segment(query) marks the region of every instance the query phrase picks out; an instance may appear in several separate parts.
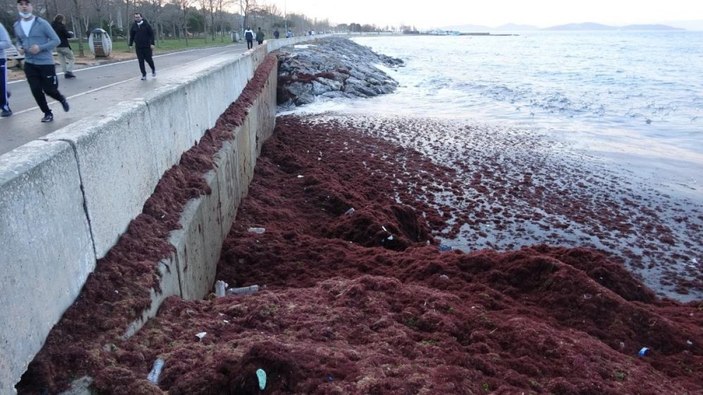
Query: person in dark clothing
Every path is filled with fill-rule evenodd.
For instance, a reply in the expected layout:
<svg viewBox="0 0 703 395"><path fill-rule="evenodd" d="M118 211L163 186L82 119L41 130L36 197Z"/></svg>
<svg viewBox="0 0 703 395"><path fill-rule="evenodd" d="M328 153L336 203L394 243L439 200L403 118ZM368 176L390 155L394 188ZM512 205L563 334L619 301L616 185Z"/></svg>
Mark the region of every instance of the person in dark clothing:
<svg viewBox="0 0 703 395"><path fill-rule="evenodd" d="M33 7L29 0L18 0L17 7L20 18L14 24L14 29L17 40L18 51L25 55L24 68L26 79L29 84L31 92L36 102L44 114L40 122L53 122L53 113L47 103L45 94L58 101L62 106L64 111L69 112L69 105L66 98L58 91L58 79L56 75L52 51L61 42L49 22L33 14Z"/></svg>
<svg viewBox="0 0 703 395"><path fill-rule="evenodd" d="M56 49L65 78L70 79L75 78L73 72L73 68L75 61L74 53L73 52L68 41L72 36L69 32L64 24L65 17L60 14L56 15L52 24L52 27L60 39L60 43Z"/></svg>
<svg viewBox="0 0 703 395"><path fill-rule="evenodd" d="M274 30L273 34L275 39L278 39L280 37L280 33L277 29L275 30Z"/></svg>
<svg viewBox="0 0 703 395"><path fill-rule="evenodd" d="M140 13L134 13L134 22L131 27L130 32L129 47L131 48L134 44L140 70L142 75L141 80L146 80L145 60L150 67L152 72L152 77L156 78L155 66L152 57L152 52L154 48L154 33L151 27L146 20L145 21Z"/></svg>
<svg viewBox="0 0 703 395"><path fill-rule="evenodd" d="M253 46L254 32L250 29L252 28L247 28L244 33L244 36L247 43L247 49L251 49Z"/></svg>
<svg viewBox="0 0 703 395"><path fill-rule="evenodd" d="M264 39L264 34L261 29L260 27L259 27L256 34L256 38L258 45L261 45L263 43Z"/></svg>

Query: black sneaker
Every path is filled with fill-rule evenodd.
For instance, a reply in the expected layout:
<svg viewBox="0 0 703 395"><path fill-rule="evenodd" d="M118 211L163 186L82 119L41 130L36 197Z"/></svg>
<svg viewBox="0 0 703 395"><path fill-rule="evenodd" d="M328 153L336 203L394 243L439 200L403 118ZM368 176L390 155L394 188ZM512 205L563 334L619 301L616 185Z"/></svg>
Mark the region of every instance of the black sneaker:
<svg viewBox="0 0 703 395"><path fill-rule="evenodd" d="M12 111L9 109L7 110L2 110L0 117L8 117L12 115Z"/></svg>
<svg viewBox="0 0 703 395"><path fill-rule="evenodd" d="M65 74L65 78L68 79L72 79L77 77L71 72L66 72Z"/></svg>
<svg viewBox="0 0 703 395"><path fill-rule="evenodd" d="M64 97L64 100L60 102L62 106L64 111L67 112L68 112L70 108L68 103L66 99Z"/></svg>
<svg viewBox="0 0 703 395"><path fill-rule="evenodd" d="M53 114L51 113L46 113L42 119L41 118L41 122L45 123L52 122L53 122Z"/></svg>

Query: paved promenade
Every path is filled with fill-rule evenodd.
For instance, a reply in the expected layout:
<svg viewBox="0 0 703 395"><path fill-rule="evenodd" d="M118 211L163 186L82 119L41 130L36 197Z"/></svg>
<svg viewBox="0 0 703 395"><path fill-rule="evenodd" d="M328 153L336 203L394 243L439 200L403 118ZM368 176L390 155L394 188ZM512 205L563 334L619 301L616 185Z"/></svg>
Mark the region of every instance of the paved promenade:
<svg viewBox="0 0 703 395"><path fill-rule="evenodd" d="M42 114L32 96L27 83L24 79L9 82L8 87L12 94L10 100L13 116L6 118L0 118L0 155L26 143L37 139L90 115L109 114L111 106L121 101L143 98L145 93L166 83L166 77L172 81L174 77L181 76L187 71L189 66L203 61L207 58L225 55L239 56L246 51L246 45L238 43L220 47L193 49L154 56L157 72L157 78L140 81L140 74L136 59L78 68L74 71L77 79L65 79L57 66L60 91L67 97L71 108L69 112L65 113L58 102L48 97L50 107L54 111L55 120L51 123L40 123Z"/></svg>

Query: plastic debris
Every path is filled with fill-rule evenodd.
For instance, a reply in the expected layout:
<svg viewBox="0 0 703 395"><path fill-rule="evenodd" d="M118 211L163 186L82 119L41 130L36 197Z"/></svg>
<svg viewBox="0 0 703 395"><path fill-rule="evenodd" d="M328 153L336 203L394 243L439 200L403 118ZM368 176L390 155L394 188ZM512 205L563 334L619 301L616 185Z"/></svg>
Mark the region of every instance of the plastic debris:
<svg viewBox="0 0 703 395"><path fill-rule="evenodd" d="M252 285L250 286L245 287L231 288L227 289L227 294L232 295L247 295L252 294L258 292L260 288L259 285Z"/></svg>
<svg viewBox="0 0 703 395"><path fill-rule="evenodd" d="M162 358L157 358L154 363L152 368L147 377L147 379L151 382L155 384L158 384L159 378L160 375L165 362Z"/></svg>
<svg viewBox="0 0 703 395"><path fill-rule="evenodd" d="M207 332L199 332L201 333L197 333L195 336L199 338L200 341L202 341L202 339L206 336Z"/></svg>
<svg viewBox="0 0 703 395"><path fill-rule="evenodd" d="M440 244L439 247L439 251L444 252L453 250L452 249L452 247L445 244Z"/></svg>
<svg viewBox="0 0 703 395"><path fill-rule="evenodd" d="M304 176L302 175L298 175L297 178L304 178Z"/></svg>
<svg viewBox="0 0 703 395"><path fill-rule="evenodd" d="M226 292L228 285L227 283L221 280L217 280L215 284L215 293L216 297L224 297L226 294Z"/></svg>
<svg viewBox="0 0 703 395"><path fill-rule="evenodd" d="M334 381L334 377L330 374L329 373L326 377L326 379L328 382L332 382Z"/></svg>
<svg viewBox="0 0 703 395"><path fill-rule="evenodd" d="M445 275L447 274L443 274L438 277L442 280L449 280L449 276Z"/></svg>
<svg viewBox="0 0 703 395"><path fill-rule="evenodd" d="M348 215L354 214L355 210L354 208L350 208L343 214Z"/></svg>
<svg viewBox="0 0 703 395"><path fill-rule="evenodd" d="M638 355L640 356L638 357L644 357L650 354L650 349L646 347L642 347L639 351Z"/></svg>
<svg viewBox="0 0 703 395"><path fill-rule="evenodd" d="M262 391L266 388L267 382L267 377L266 372L262 369L257 369L256 372L259 387Z"/></svg>
<svg viewBox="0 0 703 395"><path fill-rule="evenodd" d="M252 227L248 228L248 230L249 233L262 234L265 232L265 228L259 227Z"/></svg>

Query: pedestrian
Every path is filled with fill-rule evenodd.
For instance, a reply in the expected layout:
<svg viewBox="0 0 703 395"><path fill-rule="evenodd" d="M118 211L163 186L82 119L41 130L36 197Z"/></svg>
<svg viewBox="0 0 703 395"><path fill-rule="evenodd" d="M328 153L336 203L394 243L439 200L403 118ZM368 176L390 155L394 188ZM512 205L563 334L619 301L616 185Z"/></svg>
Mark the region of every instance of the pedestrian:
<svg viewBox="0 0 703 395"><path fill-rule="evenodd" d="M275 39L278 39L280 37L280 33L277 29L275 30L274 30L273 34Z"/></svg>
<svg viewBox="0 0 703 395"><path fill-rule="evenodd" d="M1 22L0 24L0 106L1 110L0 117L8 117L12 115L12 112L9 106L7 84L7 68L5 54L5 49L10 48L12 44L9 34Z"/></svg>
<svg viewBox="0 0 703 395"><path fill-rule="evenodd" d="M256 38L258 45L261 45L263 43L264 39L264 34L261 29L260 27L259 27L256 34Z"/></svg>
<svg viewBox="0 0 703 395"><path fill-rule="evenodd" d="M253 46L254 33L249 26L246 31L245 29L244 36L247 43L247 49L251 49Z"/></svg>
<svg viewBox="0 0 703 395"><path fill-rule="evenodd" d="M17 6L20 18L14 24L14 30L18 45L18 51L25 56L24 65L24 72L32 94L36 102L44 114L40 122L53 122L53 113L47 103L45 94L60 102L64 111L69 112L69 105L66 98L58 91L58 80L55 69L53 57L53 51L61 41L47 20L33 15L33 7L30 0L17 0Z"/></svg>
<svg viewBox="0 0 703 395"><path fill-rule="evenodd" d="M64 77L68 79L76 78L73 72L73 68L75 61L74 53L73 52L68 41L73 36L67 29L64 23L65 17L61 14L57 14L53 20L52 27L60 39L60 43L56 48L61 66L64 73Z"/></svg>
<svg viewBox="0 0 703 395"><path fill-rule="evenodd" d="M294 34L290 31L292 30L288 30L286 33L286 38L291 38L293 35Z"/></svg>
<svg viewBox="0 0 703 395"><path fill-rule="evenodd" d="M155 78L156 74L155 67L152 56L152 52L154 48L154 33L148 22L143 18L141 13L136 12L134 15L134 22L131 27L130 32L129 47L131 48L134 44L140 70L142 75L141 80L146 80L145 60L150 67L152 72L152 77Z"/></svg>

